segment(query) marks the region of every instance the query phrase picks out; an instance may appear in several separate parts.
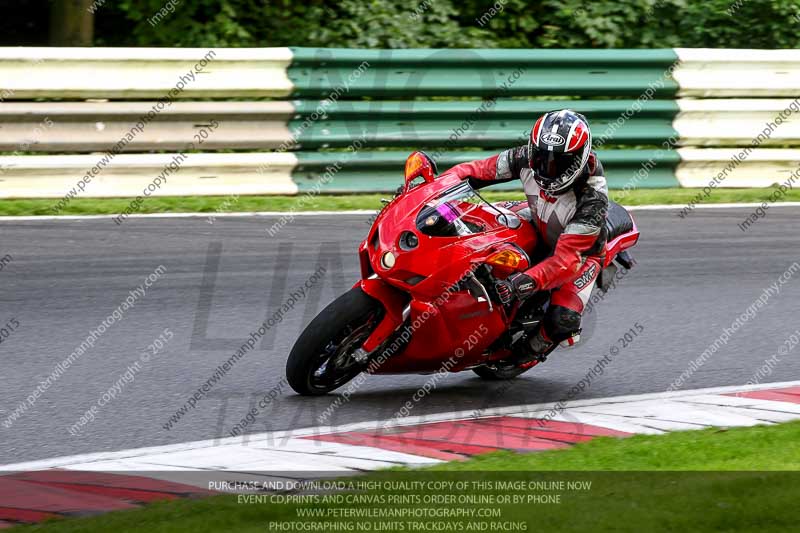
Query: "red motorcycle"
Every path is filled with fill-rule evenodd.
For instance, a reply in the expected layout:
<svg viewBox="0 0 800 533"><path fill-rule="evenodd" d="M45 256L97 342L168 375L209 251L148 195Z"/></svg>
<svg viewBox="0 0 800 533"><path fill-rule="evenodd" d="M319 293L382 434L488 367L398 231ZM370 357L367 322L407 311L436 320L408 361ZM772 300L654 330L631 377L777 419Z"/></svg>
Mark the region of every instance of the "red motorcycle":
<svg viewBox="0 0 800 533"><path fill-rule="evenodd" d="M434 162L423 152L413 152L405 163L405 183L377 216L359 250L361 280L317 315L296 341L287 361L286 374L290 386L301 395L319 395L335 390L362 372L373 374L455 372L471 370L484 379L511 379L547 358L547 353L531 362L519 365L508 362L514 344L536 329L543 318L550 295L544 290L521 302L515 300L503 306L495 290L495 281L532 266L527 250L536 249L537 233L525 214L531 212L524 203L512 209L489 203L468 182L447 174L437 178ZM633 264L626 250L638 242L639 234L634 221L625 209L612 202L609 207L606 255L598 285L602 291L612 282L617 263L627 269Z"/></svg>

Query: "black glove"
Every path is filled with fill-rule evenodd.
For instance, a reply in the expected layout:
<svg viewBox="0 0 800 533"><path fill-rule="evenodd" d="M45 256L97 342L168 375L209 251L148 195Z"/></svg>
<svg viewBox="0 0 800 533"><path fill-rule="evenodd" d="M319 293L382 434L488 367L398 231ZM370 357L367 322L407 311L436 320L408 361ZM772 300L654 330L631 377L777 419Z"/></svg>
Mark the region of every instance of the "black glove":
<svg viewBox="0 0 800 533"><path fill-rule="evenodd" d="M529 276L523 273L514 273L505 280L500 280L496 282L495 286L499 299L503 304L507 304L515 297L519 299L523 299L534 293L536 289L535 281Z"/></svg>

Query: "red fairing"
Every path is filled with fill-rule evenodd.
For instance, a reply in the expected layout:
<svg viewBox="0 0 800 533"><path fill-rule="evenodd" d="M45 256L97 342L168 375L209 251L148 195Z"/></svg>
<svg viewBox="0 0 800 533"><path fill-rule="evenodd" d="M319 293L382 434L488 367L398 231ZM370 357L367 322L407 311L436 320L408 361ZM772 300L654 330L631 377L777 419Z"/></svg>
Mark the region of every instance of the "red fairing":
<svg viewBox="0 0 800 533"><path fill-rule="evenodd" d="M368 352L374 350L394 332L403 322L402 311L409 299L407 294L388 284L379 278L367 278L357 282L354 286L359 285L366 294L382 302L386 313L383 319L362 346Z"/></svg>
<svg viewBox="0 0 800 533"><path fill-rule="evenodd" d="M460 166L458 170L443 174L434 181L410 189L396 197L378 216L360 248L362 279L359 284L365 292L382 303L387 312L361 347L369 353L377 353L405 336L408 344L400 351L369 372L376 373L435 372L444 369L453 372L508 356L503 350L486 351L507 330L515 313L476 296L463 288L456 290L457 282L487 262L488 258L505 249L531 250L536 247L536 232L529 223L507 224L495 208L456 200L448 204L455 210L463 210L464 220L483 231L449 236L429 236L418 228L418 214L447 191L463 185L463 179L457 174L486 176L489 169L495 165L496 158ZM401 235L415 234L417 241L414 246L403 245ZM494 273L505 275L514 270L498 266ZM394 258L388 267L382 260L388 253ZM518 268L528 268L524 257Z"/></svg>
<svg viewBox="0 0 800 533"><path fill-rule="evenodd" d="M486 159L462 163L455 166L443 173L443 175L448 174L453 174L462 179L469 177L474 177L481 180L495 180L498 155L494 155Z"/></svg>

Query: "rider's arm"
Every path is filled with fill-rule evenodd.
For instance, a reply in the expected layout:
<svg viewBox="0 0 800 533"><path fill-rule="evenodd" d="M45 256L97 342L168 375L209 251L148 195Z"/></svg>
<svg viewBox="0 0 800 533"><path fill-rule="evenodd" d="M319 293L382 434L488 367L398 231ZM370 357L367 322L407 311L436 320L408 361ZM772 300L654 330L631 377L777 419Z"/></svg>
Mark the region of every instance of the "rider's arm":
<svg viewBox="0 0 800 533"><path fill-rule="evenodd" d="M521 170L528 165L527 146L522 146L510 149L488 158L459 164L446 171L444 174L457 174L461 179L474 178L473 186L483 186L488 185L492 182L505 181L515 179L519 179Z"/></svg>
<svg viewBox="0 0 800 533"><path fill-rule="evenodd" d="M586 256L599 254L605 243L605 234L604 229L608 204L606 179L601 174L589 177L579 194L579 201L574 215L559 238L552 255L526 272L534 281L537 290L546 290L560 286L576 274L585 261Z"/></svg>

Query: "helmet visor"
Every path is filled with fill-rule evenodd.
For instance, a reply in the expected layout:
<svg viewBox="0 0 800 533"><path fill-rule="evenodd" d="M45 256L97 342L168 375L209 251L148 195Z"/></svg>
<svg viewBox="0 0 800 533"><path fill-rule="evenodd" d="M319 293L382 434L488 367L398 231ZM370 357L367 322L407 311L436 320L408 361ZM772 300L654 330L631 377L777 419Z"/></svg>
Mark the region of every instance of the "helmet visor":
<svg viewBox="0 0 800 533"><path fill-rule="evenodd" d="M531 168L537 176L544 183L551 183L556 187L561 184L572 180L578 173L582 167L582 150L574 153L553 152L546 150L535 150L531 160Z"/></svg>

